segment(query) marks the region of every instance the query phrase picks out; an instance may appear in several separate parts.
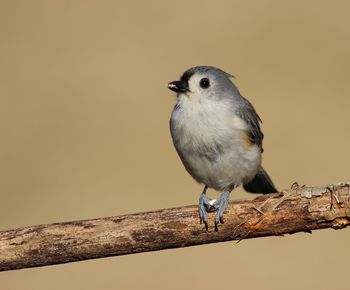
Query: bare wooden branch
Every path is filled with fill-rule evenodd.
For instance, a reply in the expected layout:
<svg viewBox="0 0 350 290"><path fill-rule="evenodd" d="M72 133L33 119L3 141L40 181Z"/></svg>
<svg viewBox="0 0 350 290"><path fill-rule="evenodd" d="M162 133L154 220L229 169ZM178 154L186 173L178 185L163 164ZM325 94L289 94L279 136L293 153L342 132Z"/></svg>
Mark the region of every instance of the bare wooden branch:
<svg viewBox="0 0 350 290"><path fill-rule="evenodd" d="M189 206L121 216L34 226L0 232L0 271L43 266L98 258L189 246L233 240L288 234L325 228L344 228L350 224L350 183L342 183L325 187L300 187L296 185L289 190L279 193L260 196L252 200L244 200L231 202L224 216L226 222L220 226L218 232L214 232L214 226L209 227L209 232L205 231L204 226L200 225L196 206ZM213 225L213 213L208 221Z"/></svg>

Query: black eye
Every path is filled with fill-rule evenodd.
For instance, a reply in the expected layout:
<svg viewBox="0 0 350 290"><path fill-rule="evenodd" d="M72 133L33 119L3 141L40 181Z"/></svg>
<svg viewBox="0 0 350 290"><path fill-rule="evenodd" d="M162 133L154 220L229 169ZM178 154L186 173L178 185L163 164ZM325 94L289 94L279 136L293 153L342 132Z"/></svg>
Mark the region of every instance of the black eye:
<svg viewBox="0 0 350 290"><path fill-rule="evenodd" d="M209 79L207 78L202 78L200 81L200 86L205 89L209 87L210 85Z"/></svg>

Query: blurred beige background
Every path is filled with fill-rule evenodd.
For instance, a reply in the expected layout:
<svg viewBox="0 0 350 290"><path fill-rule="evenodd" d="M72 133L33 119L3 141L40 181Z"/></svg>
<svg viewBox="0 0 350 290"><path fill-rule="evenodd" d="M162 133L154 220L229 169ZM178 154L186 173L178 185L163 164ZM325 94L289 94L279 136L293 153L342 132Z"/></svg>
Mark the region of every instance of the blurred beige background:
<svg viewBox="0 0 350 290"><path fill-rule="evenodd" d="M349 176L350 36L350 1L86 1L1 1L0 6L0 176L0 230L38 224L133 213L196 203L201 189L184 170L172 145L167 123L175 100L174 94L166 89L167 82L177 79L184 70L195 65L215 65L235 75L237 84L243 94L253 103L264 122L265 144L264 165L280 189L287 188L296 180L301 184L316 185L349 180ZM111 258L40 268L0 273L0 290L35 289L251 289L350 289L347 282L350 230L326 230L289 236L249 240L238 243L225 243ZM239 189L232 198L253 198Z"/></svg>

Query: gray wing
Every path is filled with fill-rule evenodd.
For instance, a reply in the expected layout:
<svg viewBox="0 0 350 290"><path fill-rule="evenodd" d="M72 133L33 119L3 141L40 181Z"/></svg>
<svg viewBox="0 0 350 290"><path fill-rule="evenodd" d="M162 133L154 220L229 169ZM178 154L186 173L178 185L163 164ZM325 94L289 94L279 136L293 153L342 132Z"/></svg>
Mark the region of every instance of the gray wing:
<svg viewBox="0 0 350 290"><path fill-rule="evenodd" d="M249 128L247 133L252 143L256 144L257 145L261 148L261 151L263 151L262 144L263 138L264 136L262 132L260 127L260 123L262 122L259 116L252 105L248 100L243 97L243 101L241 105L237 111L236 111L238 116L242 119L248 124Z"/></svg>

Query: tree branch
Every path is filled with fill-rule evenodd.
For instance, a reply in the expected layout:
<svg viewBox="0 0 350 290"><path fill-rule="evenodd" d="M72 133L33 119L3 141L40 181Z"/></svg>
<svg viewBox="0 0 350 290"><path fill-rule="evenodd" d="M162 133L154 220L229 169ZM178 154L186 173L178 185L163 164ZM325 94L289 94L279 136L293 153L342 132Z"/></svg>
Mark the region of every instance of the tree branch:
<svg viewBox="0 0 350 290"><path fill-rule="evenodd" d="M300 187L296 184L289 190L279 193L260 196L252 200L243 200L231 202L224 215L225 223L219 226L219 231L215 232L212 225L207 233L203 225L199 224L197 206L189 206L121 216L34 226L0 232L0 271L65 263L90 259L152 251L234 240L288 234L325 228L344 228L350 224L350 182L322 187ZM213 213L209 217L209 222L213 224Z"/></svg>

